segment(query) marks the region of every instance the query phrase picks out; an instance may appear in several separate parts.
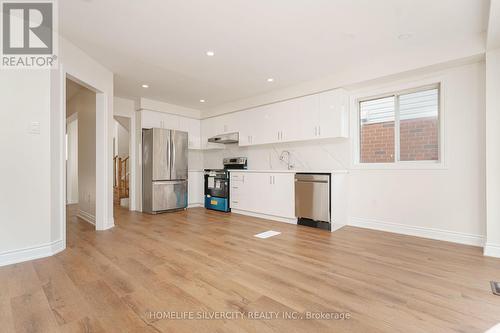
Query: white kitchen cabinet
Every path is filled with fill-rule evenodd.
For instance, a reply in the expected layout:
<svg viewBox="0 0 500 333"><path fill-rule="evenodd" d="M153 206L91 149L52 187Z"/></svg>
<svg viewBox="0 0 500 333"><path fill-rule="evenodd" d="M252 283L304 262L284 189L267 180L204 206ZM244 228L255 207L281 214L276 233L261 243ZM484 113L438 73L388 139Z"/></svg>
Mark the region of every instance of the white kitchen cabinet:
<svg viewBox="0 0 500 333"><path fill-rule="evenodd" d="M294 173L271 173L273 174L268 174L271 179L271 183L269 189L267 201L268 202L266 214L274 216L289 218L295 218L295 208Z"/></svg>
<svg viewBox="0 0 500 333"><path fill-rule="evenodd" d="M224 149L224 144L208 143L208 139L216 135L221 134L217 132L218 130L218 117L214 117L210 118L206 118L201 121L201 149Z"/></svg>
<svg viewBox="0 0 500 333"><path fill-rule="evenodd" d="M177 115L169 114L163 113L165 114L162 114L163 121L162 128L168 129L177 130L187 131L187 128L181 128L181 118L184 118L182 117Z"/></svg>
<svg viewBox="0 0 500 333"><path fill-rule="evenodd" d="M197 119L182 117L180 120L180 129L188 132L188 145L189 149L201 149L201 140L200 136L201 132L201 121Z"/></svg>
<svg viewBox="0 0 500 333"><path fill-rule="evenodd" d="M188 202L189 206L203 206L204 202L204 175L203 171L188 171Z"/></svg>
<svg viewBox="0 0 500 333"><path fill-rule="evenodd" d="M294 173L288 173L240 172L231 172L230 189L230 205L232 210L238 210L290 220L294 220Z"/></svg>
<svg viewBox="0 0 500 333"><path fill-rule="evenodd" d="M306 96L294 99L295 106L292 113L287 118L287 124L284 136L286 141L303 141L315 139L315 128L319 121L319 95L315 94L315 95Z"/></svg>
<svg viewBox="0 0 500 333"><path fill-rule="evenodd" d="M335 90L329 91L319 94L319 117L315 133L318 138L336 138L341 137L346 138L349 136L348 113L348 106L349 100L347 92L342 89L337 89Z"/></svg>
<svg viewBox="0 0 500 333"><path fill-rule="evenodd" d="M142 128L163 128L163 117L162 113L150 111L142 110L141 113L141 124Z"/></svg>
<svg viewBox="0 0 500 333"><path fill-rule="evenodd" d="M201 149L200 130L200 120L192 118L184 117L177 115L145 110L141 110L141 116L142 128L160 128L178 130L188 132L189 149Z"/></svg>
<svg viewBox="0 0 500 333"><path fill-rule="evenodd" d="M250 109L232 114L234 122L223 121L234 125L230 128L240 133L240 146L246 146L287 142L312 140L330 138L345 138L349 137L348 112L348 105L349 101L347 92L342 88L322 93L301 97Z"/></svg>
<svg viewBox="0 0 500 333"><path fill-rule="evenodd" d="M238 122L239 140L239 146L246 146L270 143L275 139L275 121L272 117L271 109L268 105L259 107L243 111L237 113L237 117L234 119Z"/></svg>
<svg viewBox="0 0 500 333"><path fill-rule="evenodd" d="M237 132L239 131L238 127L239 123L238 123L236 114L235 113L231 113L229 114L225 114L217 117L217 121L215 123L215 133L214 135L224 134Z"/></svg>

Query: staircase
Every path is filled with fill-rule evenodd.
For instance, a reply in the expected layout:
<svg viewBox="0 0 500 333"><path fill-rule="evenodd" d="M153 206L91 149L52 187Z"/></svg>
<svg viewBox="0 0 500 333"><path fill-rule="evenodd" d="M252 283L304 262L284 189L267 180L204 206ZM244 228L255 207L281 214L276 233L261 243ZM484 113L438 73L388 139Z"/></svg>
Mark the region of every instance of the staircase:
<svg viewBox="0 0 500 333"><path fill-rule="evenodd" d="M117 156L113 157L114 165L114 191L113 200L115 205L120 205L120 200L124 198L129 198L129 177L130 175L128 165L129 157L124 158Z"/></svg>

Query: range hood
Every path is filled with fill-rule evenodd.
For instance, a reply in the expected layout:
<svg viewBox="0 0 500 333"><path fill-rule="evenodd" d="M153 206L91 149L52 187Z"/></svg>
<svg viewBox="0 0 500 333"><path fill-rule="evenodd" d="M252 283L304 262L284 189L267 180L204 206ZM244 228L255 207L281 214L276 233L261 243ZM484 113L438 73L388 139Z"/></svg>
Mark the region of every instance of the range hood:
<svg viewBox="0 0 500 333"><path fill-rule="evenodd" d="M236 133L231 133L219 135L212 137L208 139L208 142L212 143L229 144L238 143L239 141L239 133L235 132Z"/></svg>

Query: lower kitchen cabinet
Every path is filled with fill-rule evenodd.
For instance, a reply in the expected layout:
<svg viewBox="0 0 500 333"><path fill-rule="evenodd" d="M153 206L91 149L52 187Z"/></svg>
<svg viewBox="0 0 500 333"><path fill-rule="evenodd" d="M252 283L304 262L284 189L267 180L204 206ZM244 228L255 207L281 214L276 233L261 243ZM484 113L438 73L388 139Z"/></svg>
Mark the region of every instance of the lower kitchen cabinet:
<svg viewBox="0 0 500 333"><path fill-rule="evenodd" d="M197 206L203 206L204 202L204 171L188 171L188 203L190 207Z"/></svg>
<svg viewBox="0 0 500 333"><path fill-rule="evenodd" d="M294 173L276 173L254 172L231 172L230 177L230 205L232 210L238 210L285 219L292 223L295 218L294 203Z"/></svg>

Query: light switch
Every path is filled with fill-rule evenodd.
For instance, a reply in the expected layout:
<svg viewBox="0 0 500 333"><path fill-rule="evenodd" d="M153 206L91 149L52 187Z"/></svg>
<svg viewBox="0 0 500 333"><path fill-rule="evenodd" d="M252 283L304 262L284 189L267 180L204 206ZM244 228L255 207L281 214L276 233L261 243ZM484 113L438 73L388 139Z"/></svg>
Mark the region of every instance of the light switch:
<svg viewBox="0 0 500 333"><path fill-rule="evenodd" d="M34 121L30 123L29 133L32 134L40 134L40 122Z"/></svg>

